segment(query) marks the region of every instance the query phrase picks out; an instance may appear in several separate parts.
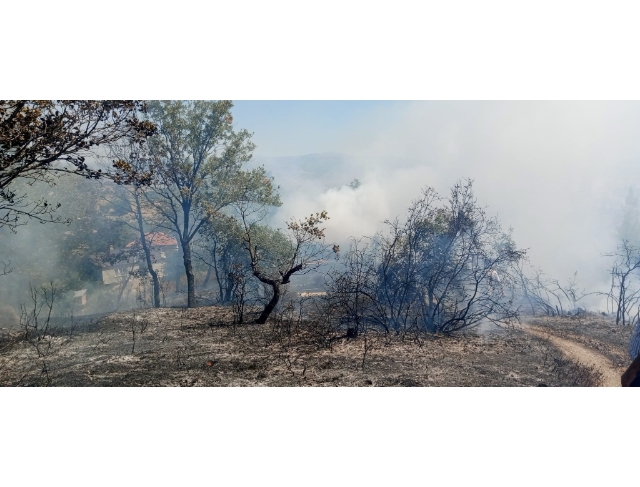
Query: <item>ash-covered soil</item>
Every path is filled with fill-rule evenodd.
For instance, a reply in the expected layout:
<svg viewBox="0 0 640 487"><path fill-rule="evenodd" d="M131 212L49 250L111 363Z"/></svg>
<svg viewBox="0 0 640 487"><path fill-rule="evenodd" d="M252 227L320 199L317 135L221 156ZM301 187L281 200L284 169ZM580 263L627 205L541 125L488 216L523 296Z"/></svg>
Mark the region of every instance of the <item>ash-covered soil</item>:
<svg viewBox="0 0 640 487"><path fill-rule="evenodd" d="M146 309L112 314L92 323L58 329L43 335L12 332L0 340L0 384L7 386L29 385L74 386L539 386L594 386L602 383L598 372L587 366L571 362L547 341L517 329L504 329L480 334L471 332L451 336L371 333L351 340L321 324L276 321L264 325L246 324L233 326L230 309L222 307L203 307L194 309ZM563 321L552 324L563 333L580 335L580 339L622 361L628 341L627 331L601 321L568 324ZM543 320L535 323L553 326Z"/></svg>

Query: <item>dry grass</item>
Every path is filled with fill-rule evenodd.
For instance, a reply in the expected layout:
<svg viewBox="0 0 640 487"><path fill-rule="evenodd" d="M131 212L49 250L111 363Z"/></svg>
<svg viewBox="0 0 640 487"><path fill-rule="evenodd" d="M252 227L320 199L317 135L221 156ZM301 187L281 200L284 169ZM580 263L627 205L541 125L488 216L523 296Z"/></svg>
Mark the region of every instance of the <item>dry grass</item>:
<svg viewBox="0 0 640 487"><path fill-rule="evenodd" d="M583 364L579 362L575 363L558 358L554 359L555 365L554 370L557 371L560 381L564 384L571 387L601 387L604 383L604 376L602 372L594 366Z"/></svg>
<svg viewBox="0 0 640 487"><path fill-rule="evenodd" d="M372 333L352 339L321 325L302 322L275 320L275 324L257 325L234 325L230 308L205 307L193 309L142 310L113 314L96 323L57 337L55 353L47 356L48 382L58 386L419 386L598 386L597 371L562 360L560 353L544 341L515 330L482 334L403 336ZM45 385L42 362L29 344L16 335L0 351L0 382L4 385Z"/></svg>

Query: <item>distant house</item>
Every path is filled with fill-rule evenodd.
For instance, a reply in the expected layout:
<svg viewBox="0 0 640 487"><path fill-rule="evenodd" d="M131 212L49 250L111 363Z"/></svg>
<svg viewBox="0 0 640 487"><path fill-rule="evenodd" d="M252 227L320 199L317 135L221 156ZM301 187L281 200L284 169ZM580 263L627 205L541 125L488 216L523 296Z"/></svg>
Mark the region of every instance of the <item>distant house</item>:
<svg viewBox="0 0 640 487"><path fill-rule="evenodd" d="M111 265L104 265L102 269L102 279L104 284L111 284L122 283L128 280L132 272L135 272L146 267L145 258L142 254L142 246L140 238L130 242L125 245L125 250L132 251L140 250L140 255L135 256ZM178 241L174 238L162 232L151 232L144 235L149 246L155 270L162 276L166 260L173 254L178 251Z"/></svg>
<svg viewBox="0 0 640 487"><path fill-rule="evenodd" d="M304 298L317 297L322 297L327 295L327 292L321 291L312 291L307 290L297 293L300 297Z"/></svg>
<svg viewBox="0 0 640 487"><path fill-rule="evenodd" d="M139 265L132 265L127 262L122 262L106 267L102 268L102 277L103 283L108 285L111 284L119 283L126 279L126 276L130 274L130 272L134 272L139 269Z"/></svg>
<svg viewBox="0 0 640 487"><path fill-rule="evenodd" d="M145 238L152 251L167 251L178 250L178 244L177 240L161 232L153 232L145 234ZM129 249L142 248L140 237L137 239L129 243L124 247Z"/></svg>
<svg viewBox="0 0 640 487"><path fill-rule="evenodd" d="M87 289L81 289L83 290L73 291L73 301L74 305L84 306L86 303L86 297Z"/></svg>

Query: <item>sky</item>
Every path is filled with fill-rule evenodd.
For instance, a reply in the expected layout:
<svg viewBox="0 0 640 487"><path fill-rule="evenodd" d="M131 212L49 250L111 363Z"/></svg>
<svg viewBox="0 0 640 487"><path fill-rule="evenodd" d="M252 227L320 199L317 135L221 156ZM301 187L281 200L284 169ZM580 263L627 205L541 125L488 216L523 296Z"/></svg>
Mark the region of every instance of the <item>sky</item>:
<svg viewBox="0 0 640 487"><path fill-rule="evenodd" d="M257 145L255 156L296 156L306 154L329 152L339 152L345 148L344 134L351 132L356 127L387 111L399 115L403 107L407 107L411 103L404 101L255 101L234 101L233 115L237 125L254 133L254 141Z"/></svg>
<svg viewBox="0 0 640 487"><path fill-rule="evenodd" d="M490 215L498 215L505 228L512 228L517 245L528 250L532 263L559 279L566 279L577 271L585 286L593 288L607 286L606 261L601 255L614 249L617 229L626 193L640 182L640 102L477 101L285 101L237 101L233 110L236 128L245 128L254 133L256 163L264 164L282 185L283 207L276 211L276 220L326 209L332 217L327 234L337 242L345 243L349 236L371 235L383 227L382 221L401 215L413 199L418 198L421 188L432 186L443 196L458 179L473 178L476 195ZM346 190L346 185L355 177L363 183L357 190ZM290 179L303 165L307 175L305 180ZM298 157L318 153L314 160Z"/></svg>

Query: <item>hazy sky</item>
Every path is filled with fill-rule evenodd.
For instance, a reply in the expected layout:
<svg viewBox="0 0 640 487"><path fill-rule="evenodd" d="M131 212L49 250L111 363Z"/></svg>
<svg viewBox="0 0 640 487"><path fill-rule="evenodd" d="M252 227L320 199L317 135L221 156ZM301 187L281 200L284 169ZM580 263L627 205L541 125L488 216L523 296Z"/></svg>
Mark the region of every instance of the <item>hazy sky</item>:
<svg viewBox="0 0 640 487"><path fill-rule="evenodd" d="M236 125L254 133L254 141L258 146L255 152L256 156L288 156L345 150L344 136L360 125L371 122L372 117L378 117L387 112L399 117L411 102L393 101L234 101L233 113Z"/></svg>
<svg viewBox="0 0 640 487"><path fill-rule="evenodd" d="M234 116L236 125L254 132L257 159L328 152L337 152L348 156L344 166L344 185L354 175L364 183L357 191L342 191L306 185L296 192L296 188L286 188L282 217L325 209L333 216L330 227L335 240L342 241L351 234L371 234L381 227L380 221L402 214L410 201L418 196L422 187L433 186L443 194L459 178L472 178L480 204L487 205L489 214L498 214L505 227L513 227L516 241L521 247L529 248L532 261L562 279L577 270L587 281L607 280L601 255L615 245L615 232L621 207L628 189L638 185L640 172L640 102L411 102L357 101L267 102L235 101ZM278 176L277 161L267 166Z"/></svg>

